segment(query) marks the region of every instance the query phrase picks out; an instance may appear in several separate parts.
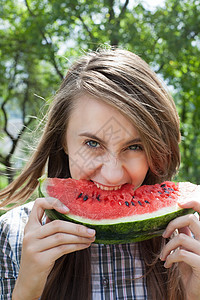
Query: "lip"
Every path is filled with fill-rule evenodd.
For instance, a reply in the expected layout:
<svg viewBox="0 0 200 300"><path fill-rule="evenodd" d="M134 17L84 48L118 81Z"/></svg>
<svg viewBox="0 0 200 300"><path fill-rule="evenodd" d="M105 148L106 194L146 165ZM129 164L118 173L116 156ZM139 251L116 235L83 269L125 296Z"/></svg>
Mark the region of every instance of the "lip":
<svg viewBox="0 0 200 300"><path fill-rule="evenodd" d="M102 190L111 191L115 190L119 190L122 186L123 185L115 186L107 186L93 181L93 182L97 187L98 188Z"/></svg>

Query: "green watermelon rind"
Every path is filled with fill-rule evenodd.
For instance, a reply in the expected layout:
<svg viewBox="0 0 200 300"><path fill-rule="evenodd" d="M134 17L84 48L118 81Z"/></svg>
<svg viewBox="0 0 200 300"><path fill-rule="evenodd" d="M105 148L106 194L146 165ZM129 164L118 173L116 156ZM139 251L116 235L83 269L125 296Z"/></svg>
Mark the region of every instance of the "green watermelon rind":
<svg viewBox="0 0 200 300"><path fill-rule="evenodd" d="M62 214L54 210L46 210L46 215L52 220L57 220L57 219L71 222L83 225L89 228L95 229L96 235L95 243L100 244L121 244L128 243L137 242L153 238L154 237L162 235L163 232L170 221L176 218L190 213L194 213L194 209L179 209L179 210L160 216L148 219L144 219L140 221L129 222L125 222L113 224L107 224L99 225L101 224L96 225L86 222L80 222L70 217L70 214Z"/></svg>
<svg viewBox="0 0 200 300"><path fill-rule="evenodd" d="M169 208L165 211L158 211L150 217L148 213L141 216L141 219L128 218L127 220L123 218L118 220L103 220L103 224L97 221L95 225L95 220L80 218L69 213L67 214L62 214L55 210L46 210L46 215L52 220L57 220L57 219L71 222L83 225L96 230L96 238L95 243L106 244L119 244L137 242L153 238L154 237L162 235L163 232L170 221L176 218L190 213L194 213L194 209L181 209L178 205ZM39 187L39 197L45 197L45 189L43 184L47 176L44 176L39 179L40 184Z"/></svg>

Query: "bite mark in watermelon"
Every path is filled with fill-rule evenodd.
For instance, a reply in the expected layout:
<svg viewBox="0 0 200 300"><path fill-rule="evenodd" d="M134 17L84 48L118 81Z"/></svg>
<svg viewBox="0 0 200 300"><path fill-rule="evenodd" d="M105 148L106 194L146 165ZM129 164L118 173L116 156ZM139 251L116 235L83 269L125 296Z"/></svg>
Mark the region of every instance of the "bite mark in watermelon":
<svg viewBox="0 0 200 300"><path fill-rule="evenodd" d="M134 242L149 239L155 236L161 235L169 222L176 217L194 212L190 209L182 209L178 206L177 201L179 199L187 201L200 199L200 186L187 182L176 183L169 181L163 182L162 184L148 185L143 185L134 191L134 186L130 184L123 185L119 190L108 191L99 189L93 182L85 180L75 180L70 178L66 179L41 177L40 182L39 188L40 196L50 196L58 199L68 207L70 211L68 214L62 214L54 210L47 210L46 213L51 220L60 219L82 224L88 227L96 230L96 243L112 244L116 244Z"/></svg>

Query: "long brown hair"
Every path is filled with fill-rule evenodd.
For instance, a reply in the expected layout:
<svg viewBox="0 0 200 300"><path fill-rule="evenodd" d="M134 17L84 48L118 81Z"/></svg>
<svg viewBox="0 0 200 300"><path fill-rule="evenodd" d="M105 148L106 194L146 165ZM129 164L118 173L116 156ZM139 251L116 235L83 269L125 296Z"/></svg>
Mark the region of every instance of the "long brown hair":
<svg viewBox="0 0 200 300"><path fill-rule="evenodd" d="M84 56L75 63L68 72L57 93L48 114L48 120L38 146L29 163L19 177L0 193L0 199L4 199L2 205L18 201L23 202L27 200L38 185L37 179L44 173L44 169L47 163L49 177L70 177L68 156L65 152L65 135L71 112L76 104L76 100L80 95L89 94L98 99L105 102L114 107L129 119L139 132L146 153L149 166L149 170L145 179L144 184L152 184L166 180L171 180L180 165L179 143L180 139L179 126L179 120L173 100L158 79L156 75L142 59L129 51L117 49L101 50ZM43 294L42 299L55 299L55 292L60 290L60 294L56 294L59 299L68 299L72 300L87 299L91 298L90 284L91 276L84 276L90 272L90 262L88 249L65 256L58 260L48 278ZM162 238L156 238L148 241L139 243L141 257L146 263L146 275L149 294L153 299L184 300L181 280L177 281L178 275L178 266L174 267L173 273L165 269L162 262L154 258L160 251L162 243ZM82 287L81 278L85 278L84 283L85 289L84 299L79 293ZM74 288L78 282L80 288ZM77 273L78 268L82 271Z"/></svg>

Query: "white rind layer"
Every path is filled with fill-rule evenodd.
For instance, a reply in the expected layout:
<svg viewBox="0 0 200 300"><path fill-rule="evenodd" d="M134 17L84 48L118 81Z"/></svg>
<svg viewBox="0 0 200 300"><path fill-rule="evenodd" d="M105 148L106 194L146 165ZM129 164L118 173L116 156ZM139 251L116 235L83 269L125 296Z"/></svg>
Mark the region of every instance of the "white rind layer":
<svg viewBox="0 0 200 300"><path fill-rule="evenodd" d="M112 225L121 223L134 222L140 221L148 219L158 218L158 217L173 213L178 211L182 209L177 205L176 205L172 207L166 207L158 210L152 213L147 213L140 215L134 215L126 217L122 217L114 219L108 219L94 220L82 217L72 214L67 214L68 217L71 218L76 221L83 223L94 225Z"/></svg>

